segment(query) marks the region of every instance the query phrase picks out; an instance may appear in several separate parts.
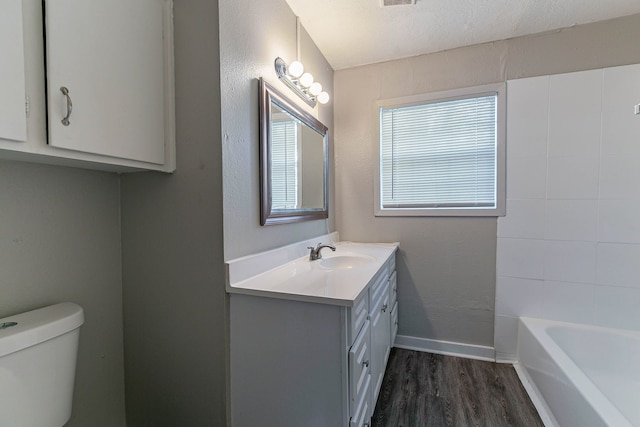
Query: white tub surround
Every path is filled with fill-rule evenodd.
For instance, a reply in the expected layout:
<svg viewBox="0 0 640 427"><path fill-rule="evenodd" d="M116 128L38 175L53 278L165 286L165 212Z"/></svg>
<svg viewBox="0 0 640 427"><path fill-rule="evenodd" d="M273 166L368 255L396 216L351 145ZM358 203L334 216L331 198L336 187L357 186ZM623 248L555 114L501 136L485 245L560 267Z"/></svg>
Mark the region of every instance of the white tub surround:
<svg viewBox="0 0 640 427"><path fill-rule="evenodd" d="M520 318L518 332L518 343L517 348L518 360L517 371L531 386L528 391L533 393L532 399L542 414L548 415L546 425L557 427L584 426L597 427L640 427L640 409L637 404L640 393L640 332L529 318Z"/></svg>
<svg viewBox="0 0 640 427"><path fill-rule="evenodd" d="M395 255L398 245L343 242L335 243L326 236L228 262L227 290L230 294L230 393L231 425L240 427L265 426L333 426L352 427L369 425L381 385L389 354L396 336L398 311L396 291ZM310 261L308 246L316 246L320 242L336 246L335 252L329 248L321 249L322 259Z"/></svg>
<svg viewBox="0 0 640 427"><path fill-rule="evenodd" d="M635 106L640 103L640 64L512 80L508 80L507 121L507 215L498 219L498 224L494 347L498 361L515 361L519 317L540 318L608 327L640 330L640 262L640 224L637 213L640 209L640 168L640 115L635 114Z"/></svg>

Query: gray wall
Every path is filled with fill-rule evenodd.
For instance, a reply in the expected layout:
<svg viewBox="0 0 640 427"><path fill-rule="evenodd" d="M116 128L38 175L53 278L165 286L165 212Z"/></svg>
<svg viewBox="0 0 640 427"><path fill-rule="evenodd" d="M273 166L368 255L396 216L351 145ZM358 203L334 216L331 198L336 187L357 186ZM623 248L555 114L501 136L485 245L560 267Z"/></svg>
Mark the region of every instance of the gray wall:
<svg viewBox="0 0 640 427"><path fill-rule="evenodd" d="M220 40L222 111L222 127L223 143L225 260L231 259L313 237L334 229L335 213L333 199L333 183L330 184L329 199L330 212L328 221L319 220L294 224L261 227L259 221L259 185L258 80L261 76L288 97L314 115L330 129L331 148L333 145L333 100L312 110L277 78L274 68L274 59L279 56L289 63L296 59L296 22L295 15L284 0L220 0ZM301 61L333 98L333 71L303 28L301 32Z"/></svg>
<svg viewBox="0 0 640 427"><path fill-rule="evenodd" d="M400 307L399 334L423 338L489 346L493 346L495 279L496 218L406 218L374 217L373 184L377 147L375 132L377 124L376 100L504 81L517 78L566 72L640 62L640 50L637 45L640 28L640 14L628 17L576 27L556 32L485 44L339 71L335 72L335 123L336 207L337 227L343 239L361 241L401 241L398 269L398 295Z"/></svg>
<svg viewBox="0 0 640 427"><path fill-rule="evenodd" d="M0 317L6 316L65 301L75 302L83 307L86 319L80 334L73 413L67 427L112 427L125 425L123 362L119 198L119 177L115 174L33 164L0 161Z"/></svg>
<svg viewBox="0 0 640 427"><path fill-rule="evenodd" d="M127 420L129 426L221 426L226 418L227 314L223 264L223 203L224 207L224 258L231 258L299 240L326 232L327 222L319 221L263 229L259 226L258 131L258 76L270 77L272 83L279 85L273 69L273 61L278 54L290 61L295 51L295 17L283 0L256 2L222 0L218 18L218 2L186 0L175 4L176 114L177 126L177 171L171 176L152 173L122 175L122 230L125 360ZM332 94L332 71L304 32L301 58ZM333 112L330 104L321 110L320 119L331 128Z"/></svg>
<svg viewBox="0 0 640 427"><path fill-rule="evenodd" d="M222 224L222 195L218 27L218 3L210 0L179 0L174 3L175 46L177 171L172 175L144 173L122 175L122 231L125 361L127 421L129 427L221 426L225 424L226 324Z"/></svg>

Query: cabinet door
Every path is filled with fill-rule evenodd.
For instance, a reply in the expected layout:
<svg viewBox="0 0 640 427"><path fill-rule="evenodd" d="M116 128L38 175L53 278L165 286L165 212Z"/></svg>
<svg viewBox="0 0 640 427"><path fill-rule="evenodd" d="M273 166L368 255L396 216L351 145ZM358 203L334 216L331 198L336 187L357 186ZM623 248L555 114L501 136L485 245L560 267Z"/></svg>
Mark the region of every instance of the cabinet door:
<svg viewBox="0 0 640 427"><path fill-rule="evenodd" d="M389 351L390 353L390 348L394 346L396 334L398 329L397 288L397 274L394 270L389 280L389 307L391 307L390 318L390 334Z"/></svg>
<svg viewBox="0 0 640 427"><path fill-rule="evenodd" d="M364 395L368 399L369 394L371 350L370 343L370 322L366 321L354 343L349 350L348 354L349 372L349 395L351 416L356 415L352 412L359 407L358 403L362 400Z"/></svg>
<svg viewBox="0 0 640 427"><path fill-rule="evenodd" d="M372 390L373 392L371 406L375 407L376 400L383 381L386 364L387 355L390 347L390 319L389 294L387 286L373 306L371 312L371 360Z"/></svg>
<svg viewBox="0 0 640 427"><path fill-rule="evenodd" d="M359 402L355 408L349 422L349 427L369 427L372 414L374 408L370 408L370 403L369 396L364 392ZM368 389L370 382L370 375L367 375L366 380L366 384L365 389L369 390Z"/></svg>
<svg viewBox="0 0 640 427"><path fill-rule="evenodd" d="M165 112L167 101L165 94L166 49L163 37L166 28L170 28L171 3L167 0L46 0L45 7L47 62L47 82L49 133L49 144L54 147L158 164L165 163ZM68 125L63 124L63 119L68 115ZM63 93L63 88L67 88L68 96Z"/></svg>
<svg viewBox="0 0 640 427"><path fill-rule="evenodd" d="M390 318L391 335L390 336L391 341L390 343L390 347L393 347L395 343L396 335L397 337L398 325L398 305L397 301L396 301L391 311Z"/></svg>
<svg viewBox="0 0 640 427"><path fill-rule="evenodd" d="M26 141L27 135L27 128L25 104L26 95L25 76L22 0L1 0L0 5L0 57L2 61L0 68L0 139L6 139L18 141Z"/></svg>

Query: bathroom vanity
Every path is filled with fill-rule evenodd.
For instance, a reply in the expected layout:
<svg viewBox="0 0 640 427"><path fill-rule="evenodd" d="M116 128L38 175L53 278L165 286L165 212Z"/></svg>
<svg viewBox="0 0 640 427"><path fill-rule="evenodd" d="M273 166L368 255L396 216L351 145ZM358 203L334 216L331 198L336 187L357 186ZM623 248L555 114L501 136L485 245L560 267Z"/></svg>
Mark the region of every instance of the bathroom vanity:
<svg viewBox="0 0 640 427"><path fill-rule="evenodd" d="M229 262L227 288L230 294L230 328L231 418L233 426L369 426L397 329L395 254L399 244L366 244L343 242L336 244L336 252L325 249L320 260L310 261L306 242ZM306 255L282 262L306 251Z"/></svg>

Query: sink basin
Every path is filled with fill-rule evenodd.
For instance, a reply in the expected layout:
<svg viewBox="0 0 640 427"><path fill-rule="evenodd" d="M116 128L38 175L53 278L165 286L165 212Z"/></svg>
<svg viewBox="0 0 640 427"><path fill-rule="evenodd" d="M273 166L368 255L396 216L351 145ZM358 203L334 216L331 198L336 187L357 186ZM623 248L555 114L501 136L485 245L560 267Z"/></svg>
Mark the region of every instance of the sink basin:
<svg viewBox="0 0 640 427"><path fill-rule="evenodd" d="M338 255L324 258L319 261L321 266L328 269L337 270L350 269L362 267L367 265L376 259L365 255L360 255L350 254L348 255Z"/></svg>

